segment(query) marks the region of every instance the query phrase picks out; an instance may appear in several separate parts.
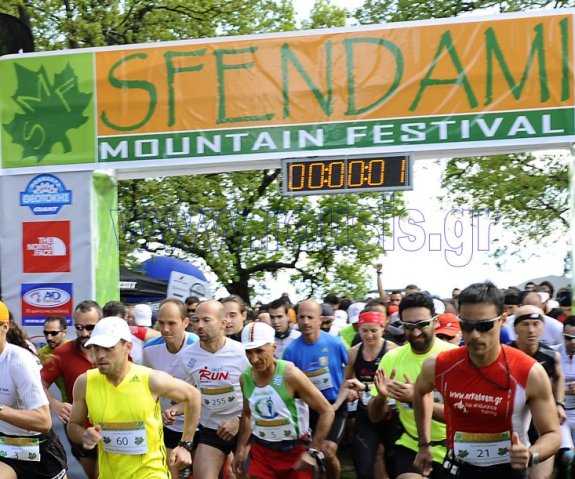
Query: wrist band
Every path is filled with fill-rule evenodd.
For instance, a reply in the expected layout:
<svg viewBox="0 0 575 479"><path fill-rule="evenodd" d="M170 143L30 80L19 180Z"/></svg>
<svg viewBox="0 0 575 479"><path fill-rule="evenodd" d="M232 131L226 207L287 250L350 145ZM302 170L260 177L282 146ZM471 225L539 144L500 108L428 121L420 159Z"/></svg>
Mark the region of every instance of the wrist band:
<svg viewBox="0 0 575 479"><path fill-rule="evenodd" d="M561 406L564 410L566 409L565 404L564 402L556 400L555 402L557 406Z"/></svg>
<svg viewBox="0 0 575 479"><path fill-rule="evenodd" d="M421 448L431 447L432 446L432 442L430 440L429 442L421 443L420 443L417 445Z"/></svg>

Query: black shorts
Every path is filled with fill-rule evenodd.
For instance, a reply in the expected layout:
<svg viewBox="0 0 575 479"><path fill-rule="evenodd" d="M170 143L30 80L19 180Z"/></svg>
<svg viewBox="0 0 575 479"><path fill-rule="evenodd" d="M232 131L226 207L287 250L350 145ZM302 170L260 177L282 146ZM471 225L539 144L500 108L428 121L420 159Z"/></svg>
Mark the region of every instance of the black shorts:
<svg viewBox="0 0 575 479"><path fill-rule="evenodd" d="M339 444L343 437L345 429L345 425L348 414L347 407L347 403L344 402L335 412L335 416L330 430L326 438L326 440ZM310 428L314 431L316 427L319 416L315 411L310 408L309 412Z"/></svg>
<svg viewBox="0 0 575 479"><path fill-rule="evenodd" d="M395 463L397 476L407 473L421 474L415 467L414 463L417 453L414 451L403 446L395 446ZM454 478L443 468L443 464L433 462L433 468L432 472L428 477L431 479L441 479ZM466 475L460 475L460 479L467 479Z"/></svg>
<svg viewBox="0 0 575 479"><path fill-rule="evenodd" d="M230 441L226 441L219 437L216 430L199 425L194 438L194 449L200 444L204 444L210 446L219 450L226 455L235 450L237 443L237 435Z"/></svg>
<svg viewBox="0 0 575 479"><path fill-rule="evenodd" d="M51 479L60 479L66 474L67 466L67 459L65 450L52 428L48 433L37 436L40 440L40 462L18 460L6 458L0 456L0 462L5 463L15 471L18 478ZM16 437L14 436L4 435L7 437Z"/></svg>
<svg viewBox="0 0 575 479"><path fill-rule="evenodd" d="M164 446L168 449L175 449L178 445L179 442L182 438L182 432L179 432L163 427Z"/></svg>
<svg viewBox="0 0 575 479"><path fill-rule="evenodd" d="M67 431L67 427L65 427L66 436L69 442L72 454L78 460L85 458L97 458L98 452L97 454L98 449L96 446L92 449L85 449L82 444L78 444L72 441L69 436Z"/></svg>

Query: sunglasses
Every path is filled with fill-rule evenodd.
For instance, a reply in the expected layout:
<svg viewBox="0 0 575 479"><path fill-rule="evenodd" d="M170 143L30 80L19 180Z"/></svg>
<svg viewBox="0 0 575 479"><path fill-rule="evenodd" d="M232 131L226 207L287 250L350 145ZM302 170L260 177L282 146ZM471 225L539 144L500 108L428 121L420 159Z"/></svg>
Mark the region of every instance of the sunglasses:
<svg viewBox="0 0 575 479"><path fill-rule="evenodd" d="M44 330L43 332L44 336L55 336L64 331L65 330L53 331L48 331Z"/></svg>
<svg viewBox="0 0 575 479"><path fill-rule="evenodd" d="M93 331L95 327L95 325L93 324L83 325L79 324L75 324L74 326L77 331L82 331L84 330L89 331Z"/></svg>
<svg viewBox="0 0 575 479"><path fill-rule="evenodd" d="M481 333L490 331L494 327L496 323L501 317L501 316L492 319L475 321L471 321L463 319L458 315L458 319L460 323L461 330L465 332L469 333L475 330Z"/></svg>
<svg viewBox="0 0 575 479"><path fill-rule="evenodd" d="M414 322L410 322L400 321L400 323L404 328L406 330L412 331L416 329L423 330L430 326L431 324L435 319L435 317L432 318L427 320L421 320Z"/></svg>
<svg viewBox="0 0 575 479"><path fill-rule="evenodd" d="M575 335L563 334L563 336L566 341L570 341L575 339Z"/></svg>

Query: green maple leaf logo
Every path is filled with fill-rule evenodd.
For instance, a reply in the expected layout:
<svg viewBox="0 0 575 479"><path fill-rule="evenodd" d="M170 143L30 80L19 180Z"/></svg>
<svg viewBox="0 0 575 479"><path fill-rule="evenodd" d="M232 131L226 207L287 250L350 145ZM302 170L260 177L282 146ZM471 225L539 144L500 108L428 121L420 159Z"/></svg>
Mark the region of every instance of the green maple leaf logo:
<svg viewBox="0 0 575 479"><path fill-rule="evenodd" d="M32 71L16 63L15 67L18 87L12 98L20 107L23 113L17 113L12 121L5 126L6 131L10 134L14 142L23 147L23 158L36 157L38 162L42 161L51 151L54 145L61 144L64 152L71 152L71 145L66 133L71 129L78 128L89 119L83 114L91 100L92 94L79 92L78 83L78 78L69 63L60 73L55 74L52 84L43 65L38 71Z"/></svg>

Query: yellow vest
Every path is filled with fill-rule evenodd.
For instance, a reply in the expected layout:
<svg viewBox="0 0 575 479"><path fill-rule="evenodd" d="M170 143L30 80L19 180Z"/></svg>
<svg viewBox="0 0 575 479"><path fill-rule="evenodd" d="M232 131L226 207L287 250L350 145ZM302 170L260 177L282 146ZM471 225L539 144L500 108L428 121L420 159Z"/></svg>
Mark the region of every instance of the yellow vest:
<svg viewBox="0 0 575 479"><path fill-rule="evenodd" d="M91 424L102 426L103 440L98 443L99 479L170 479L170 474L167 465L162 426L161 409L159 401L153 399L148 385L150 368L130 363L130 370L118 386L113 386L98 369L87 370L86 402ZM134 442L132 453L109 452L111 448L130 448ZM140 454L133 454L134 450L142 449L142 444L147 444L146 451Z"/></svg>

